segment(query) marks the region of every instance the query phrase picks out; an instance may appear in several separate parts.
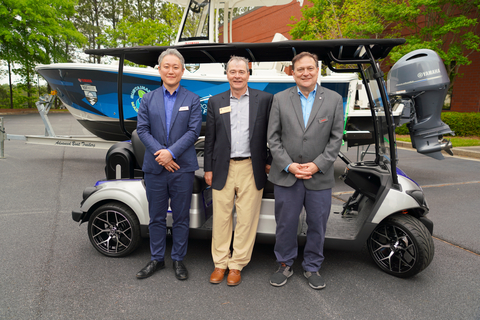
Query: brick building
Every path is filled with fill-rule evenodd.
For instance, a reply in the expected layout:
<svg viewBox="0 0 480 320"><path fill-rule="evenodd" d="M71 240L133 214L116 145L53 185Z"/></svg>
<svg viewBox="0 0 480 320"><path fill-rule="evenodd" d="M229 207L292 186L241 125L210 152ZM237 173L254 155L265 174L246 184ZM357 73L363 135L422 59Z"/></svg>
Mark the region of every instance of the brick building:
<svg viewBox="0 0 480 320"><path fill-rule="evenodd" d="M282 33L286 38L291 39L289 32L291 28L288 24L294 24L295 22L289 19L293 16L300 20L302 15L300 2L293 1L285 5L269 7L260 7L249 12L233 20L232 32L233 36L233 42L271 42L275 33ZM458 72L464 76L456 79L452 95L451 106L451 111L464 112L480 112L480 53L476 52L469 57L472 62L469 66L462 66ZM311 5L308 1L304 1L303 5ZM222 32L222 26L219 31ZM221 36L220 42L223 42Z"/></svg>

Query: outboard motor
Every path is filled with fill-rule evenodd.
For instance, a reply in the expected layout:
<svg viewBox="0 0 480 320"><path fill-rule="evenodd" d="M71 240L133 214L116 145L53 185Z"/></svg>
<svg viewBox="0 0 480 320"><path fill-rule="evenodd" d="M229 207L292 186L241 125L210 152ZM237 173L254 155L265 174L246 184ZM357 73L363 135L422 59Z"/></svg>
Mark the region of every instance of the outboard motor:
<svg viewBox="0 0 480 320"><path fill-rule="evenodd" d="M404 111L400 124L407 123L413 147L420 153L440 160L445 158L440 151L444 150L452 156L451 141L443 139L443 134L454 134L448 125L441 121L441 114L450 81L443 62L436 52L426 49L419 49L411 52L403 57L393 66L388 75L387 84L388 93L395 109L395 104L404 104Z"/></svg>

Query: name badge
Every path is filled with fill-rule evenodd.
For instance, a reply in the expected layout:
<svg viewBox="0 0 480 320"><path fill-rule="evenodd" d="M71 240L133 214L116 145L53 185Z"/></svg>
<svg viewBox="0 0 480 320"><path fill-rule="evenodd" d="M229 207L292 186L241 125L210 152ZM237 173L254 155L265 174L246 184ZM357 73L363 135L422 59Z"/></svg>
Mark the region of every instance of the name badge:
<svg viewBox="0 0 480 320"><path fill-rule="evenodd" d="M228 113L231 112L231 106L227 106L227 107L220 108L219 110L220 114Z"/></svg>
<svg viewBox="0 0 480 320"><path fill-rule="evenodd" d="M179 111L188 111L189 109L189 107L187 106L183 106L179 108Z"/></svg>

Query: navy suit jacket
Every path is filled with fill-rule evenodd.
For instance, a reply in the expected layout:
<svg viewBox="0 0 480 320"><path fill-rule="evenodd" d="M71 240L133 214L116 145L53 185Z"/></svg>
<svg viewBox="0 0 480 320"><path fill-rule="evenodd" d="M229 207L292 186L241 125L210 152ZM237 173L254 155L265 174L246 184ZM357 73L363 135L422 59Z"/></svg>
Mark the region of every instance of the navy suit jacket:
<svg viewBox="0 0 480 320"><path fill-rule="evenodd" d="M219 109L230 105L230 90L209 98L208 104L205 143L204 164L204 171L212 171L212 188L219 190L223 189L227 179L229 168L231 149L231 133L230 112L221 114ZM249 136L253 173L257 190L264 188L267 178L265 171L265 166L267 162L267 129L269 116L273 95L269 93L254 89L248 87L249 93Z"/></svg>
<svg viewBox="0 0 480 320"><path fill-rule="evenodd" d="M164 168L155 161L154 153L161 149L170 149L176 157L175 161L181 168L176 172L193 172L199 168L194 144L199 137L202 120L199 96L180 86L178 90L176 100L172 112L168 142L167 138L166 118L165 114L163 86L144 95L142 99L137 118L137 132L146 149L142 169L144 172L158 174L162 172Z"/></svg>

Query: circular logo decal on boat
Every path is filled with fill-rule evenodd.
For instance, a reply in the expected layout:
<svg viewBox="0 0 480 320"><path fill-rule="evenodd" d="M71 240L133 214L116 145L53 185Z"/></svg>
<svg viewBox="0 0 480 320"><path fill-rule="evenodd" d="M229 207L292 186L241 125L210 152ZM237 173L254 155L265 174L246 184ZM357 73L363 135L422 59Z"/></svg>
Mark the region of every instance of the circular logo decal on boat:
<svg viewBox="0 0 480 320"><path fill-rule="evenodd" d="M152 91L144 86L137 86L132 89L130 96L132 100L131 104L134 110L138 113L138 108L139 110L141 100L144 94L145 94Z"/></svg>

